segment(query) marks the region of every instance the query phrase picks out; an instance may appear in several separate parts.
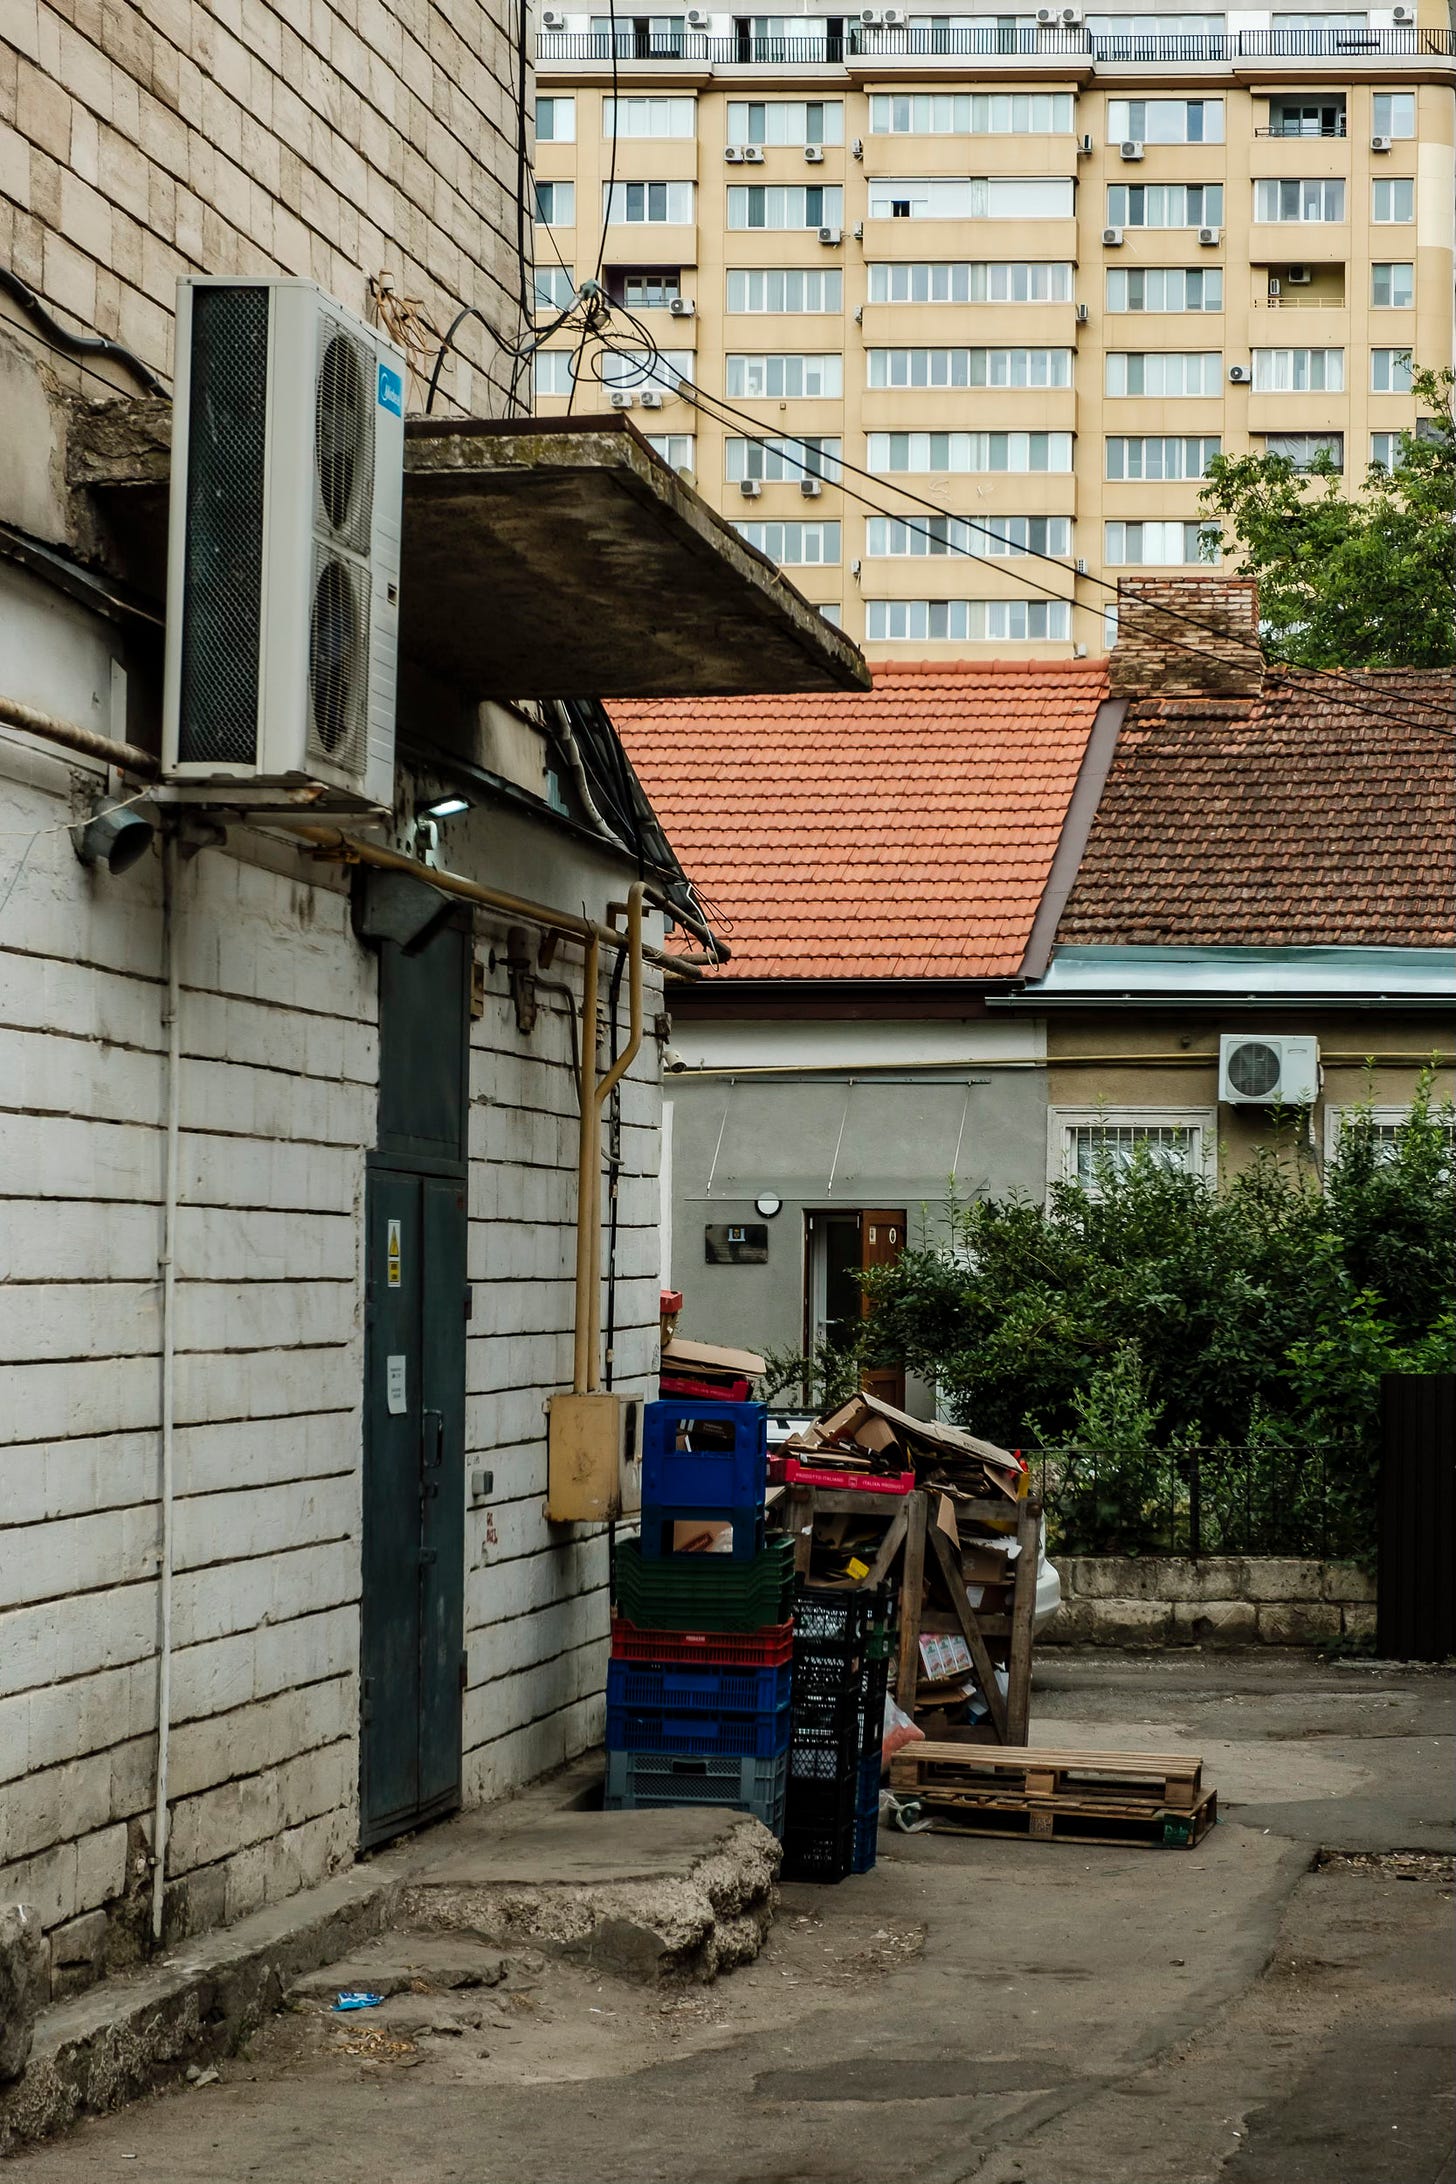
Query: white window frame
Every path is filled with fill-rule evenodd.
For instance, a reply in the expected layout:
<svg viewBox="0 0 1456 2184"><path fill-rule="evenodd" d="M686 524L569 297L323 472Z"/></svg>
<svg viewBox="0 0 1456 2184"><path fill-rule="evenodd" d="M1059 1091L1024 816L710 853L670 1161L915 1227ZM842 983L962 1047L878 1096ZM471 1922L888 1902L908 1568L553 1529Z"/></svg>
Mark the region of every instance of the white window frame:
<svg viewBox="0 0 1456 2184"><path fill-rule="evenodd" d="M572 179L537 178L533 191L532 214L536 224L547 227L572 228L576 222L576 184ZM540 193L543 189L551 191L551 214L547 218L542 212ZM571 207L568 212L558 210L558 205Z"/></svg>
<svg viewBox="0 0 1456 2184"><path fill-rule="evenodd" d="M534 306L537 313L544 314L569 308L575 299L576 286L572 269L560 264L550 265L537 261L533 273Z"/></svg>
<svg viewBox="0 0 1456 2184"><path fill-rule="evenodd" d="M602 216L607 225L620 226L628 225L683 227L694 224L696 199L696 183L682 178L654 178L642 181L621 180L602 183ZM630 216L628 191L640 189L644 192L642 218L634 219ZM664 213L660 219L654 219L651 210L651 191L660 188L663 192ZM674 192L687 194L677 198L678 210L672 210Z"/></svg>
<svg viewBox="0 0 1456 2184"><path fill-rule="evenodd" d="M1371 262L1370 309L1375 310L1402 310L1414 308L1414 262L1410 260L1385 261L1379 260ZM1410 293L1404 301L1380 300L1376 295L1376 275L1383 271L1391 276L1402 271L1409 276ZM1393 289L1394 285L1393 279L1386 284Z"/></svg>
<svg viewBox="0 0 1456 2184"><path fill-rule="evenodd" d="M1416 214L1416 196L1414 177L1376 177L1372 184L1371 215L1372 225L1414 226ZM1393 199L1395 192L1402 183L1409 189L1411 211L1404 215L1393 212L1381 213L1377 208L1383 190Z"/></svg>
<svg viewBox="0 0 1456 2184"><path fill-rule="evenodd" d="M1072 301L1073 265L1068 261L1057 260L873 261L867 266L869 303L930 305L974 303L1013 304ZM916 273L924 272L926 295L911 294ZM897 274L904 275L905 295L893 295ZM1028 291L1024 296L1011 292L1020 285ZM1041 273L1049 277L1039 283L1034 277ZM1046 291L1042 295L1032 292L1039 286ZM991 292L1000 286L1006 292L998 294ZM939 287L943 293L928 292ZM1018 282L1018 273L1027 277Z"/></svg>
<svg viewBox="0 0 1456 2184"><path fill-rule="evenodd" d="M1162 146L1221 145L1224 140L1224 103L1222 98L1184 98L1154 96L1135 99L1109 99L1107 112L1109 144L1131 140ZM1189 109L1197 106L1205 117L1216 116L1212 133L1204 132L1195 137L1188 135ZM1182 118L1182 134L1166 133L1164 123L1170 123L1180 114ZM1141 115L1133 114L1133 108L1142 108ZM1139 119L1142 127L1134 126Z"/></svg>
<svg viewBox="0 0 1456 2184"><path fill-rule="evenodd" d="M837 147L844 143L843 99L791 99L770 97L761 99L733 99L728 102L727 127L729 144L780 147L811 145ZM751 108L763 108L763 127L756 132L751 124ZM818 134L810 125L809 108L818 108Z"/></svg>
<svg viewBox="0 0 1456 2184"><path fill-rule="evenodd" d="M1413 352L1408 345L1373 347L1370 353L1369 392L1404 398L1412 393L1411 375L1415 367ZM1388 384L1380 385L1377 359L1384 359ZM1397 385L1396 381L1403 370L1406 377L1405 385Z"/></svg>
<svg viewBox="0 0 1456 2184"><path fill-rule="evenodd" d="M690 95L634 94L604 97L602 104L602 132L604 137L622 142L635 141L691 141L696 135L696 100ZM659 120L670 125L661 127L651 125Z"/></svg>
<svg viewBox="0 0 1456 2184"><path fill-rule="evenodd" d="M691 433L678 434L645 434L650 444L659 456L677 470L695 471L695 436ZM674 456L674 448L684 455L684 460L678 463Z"/></svg>
<svg viewBox="0 0 1456 2184"><path fill-rule="evenodd" d="M574 94L539 94L536 103L536 134L538 143L573 143L576 138L576 98ZM552 107L552 128L549 135L542 136L540 132L540 110L542 106ZM556 127L556 109L570 110L560 116L569 123L564 129Z"/></svg>
<svg viewBox="0 0 1456 2184"><path fill-rule="evenodd" d="M1071 1131L1083 1129L1170 1129L1199 1134L1197 1148L1189 1172L1201 1173L1208 1182L1216 1184L1218 1168L1218 1111L1216 1107L1126 1107L1048 1107L1047 1169L1048 1193L1057 1182L1077 1181L1074 1164L1069 1164Z"/></svg>
<svg viewBox="0 0 1456 2184"><path fill-rule="evenodd" d="M725 291L725 314L736 316L843 316L843 275L841 267L811 267L749 268L727 268ZM801 287L797 303L788 300L788 284L792 281L816 285L822 299L833 293L834 301L822 300L816 305L805 300L809 290ZM771 285L779 282L785 293L785 300L775 304L769 300ZM743 302L734 301L735 283L742 283ZM760 284L758 291L765 300L755 303L753 284Z"/></svg>
<svg viewBox="0 0 1456 2184"><path fill-rule="evenodd" d="M1335 1155L1346 1115L1365 1111L1364 1103L1352 1100L1343 1103L1326 1105L1324 1112L1324 1159L1327 1164ZM1374 1105L1369 1108L1371 1119L1380 1129L1395 1129L1408 1120L1412 1111L1411 1104L1400 1105Z"/></svg>

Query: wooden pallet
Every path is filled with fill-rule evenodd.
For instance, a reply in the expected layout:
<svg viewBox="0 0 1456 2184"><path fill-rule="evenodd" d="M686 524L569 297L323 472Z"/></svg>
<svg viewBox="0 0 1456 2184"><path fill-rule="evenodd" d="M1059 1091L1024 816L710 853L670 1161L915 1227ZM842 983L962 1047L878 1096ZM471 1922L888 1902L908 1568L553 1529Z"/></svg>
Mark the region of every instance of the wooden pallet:
<svg viewBox="0 0 1456 2184"><path fill-rule="evenodd" d="M919 1799L934 1831L1040 1841L1060 1841L1123 1846L1194 1847L1217 1821L1216 1790L1205 1790L1191 1809L1158 1808L1141 1804L1120 1806L1111 1802L1084 1804L1065 1798L1018 1799L1013 1795L985 1798L930 1796Z"/></svg>
<svg viewBox="0 0 1456 2184"><path fill-rule="evenodd" d="M998 1750L956 1742L928 1741L904 1749L892 1763L891 1784L896 1791L936 1803L948 1800L978 1804L1005 1801L1011 1804L1056 1802L1074 1808L1138 1811L1195 1811L1203 1794L1201 1759L1197 1755L1019 1748Z"/></svg>

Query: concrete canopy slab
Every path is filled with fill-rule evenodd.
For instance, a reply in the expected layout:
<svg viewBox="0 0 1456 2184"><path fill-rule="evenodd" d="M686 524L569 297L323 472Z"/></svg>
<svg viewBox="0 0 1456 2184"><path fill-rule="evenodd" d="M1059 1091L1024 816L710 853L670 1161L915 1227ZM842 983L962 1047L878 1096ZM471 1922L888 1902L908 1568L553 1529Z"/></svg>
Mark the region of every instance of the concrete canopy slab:
<svg viewBox="0 0 1456 2184"><path fill-rule="evenodd" d="M407 427L401 643L465 688L545 696L732 695L867 688L868 674L858 649L816 611L765 557L749 546L657 455L625 417L587 420L414 422Z"/></svg>

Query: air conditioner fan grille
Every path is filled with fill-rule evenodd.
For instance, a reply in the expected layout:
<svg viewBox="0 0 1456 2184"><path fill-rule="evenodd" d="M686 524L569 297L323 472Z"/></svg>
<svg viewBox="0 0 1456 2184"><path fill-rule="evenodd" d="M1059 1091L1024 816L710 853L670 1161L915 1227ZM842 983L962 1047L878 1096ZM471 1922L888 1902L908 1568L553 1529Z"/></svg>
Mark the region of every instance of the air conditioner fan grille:
<svg viewBox="0 0 1456 2184"><path fill-rule="evenodd" d="M1244 1096L1257 1099L1265 1097L1276 1088L1280 1079L1282 1066L1280 1053L1269 1044L1259 1041L1247 1041L1234 1048L1229 1054L1227 1068L1228 1080L1235 1090Z"/></svg>

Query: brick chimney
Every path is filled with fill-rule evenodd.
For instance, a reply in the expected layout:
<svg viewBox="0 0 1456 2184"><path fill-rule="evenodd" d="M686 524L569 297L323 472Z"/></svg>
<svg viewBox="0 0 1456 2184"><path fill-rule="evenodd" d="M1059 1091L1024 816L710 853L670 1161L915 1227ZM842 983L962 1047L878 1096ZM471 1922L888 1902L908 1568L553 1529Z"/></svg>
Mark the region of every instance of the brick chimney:
<svg viewBox="0 0 1456 2184"><path fill-rule="evenodd" d="M1118 583L1118 634L1108 667L1111 693L1126 696L1192 693L1211 696L1259 695L1266 666L1259 644L1258 587L1253 579L1213 574L1206 576L1123 577Z"/></svg>

